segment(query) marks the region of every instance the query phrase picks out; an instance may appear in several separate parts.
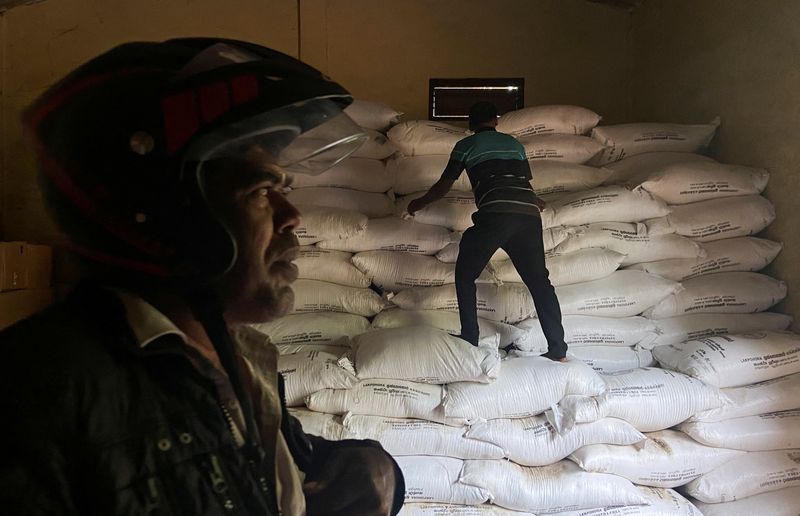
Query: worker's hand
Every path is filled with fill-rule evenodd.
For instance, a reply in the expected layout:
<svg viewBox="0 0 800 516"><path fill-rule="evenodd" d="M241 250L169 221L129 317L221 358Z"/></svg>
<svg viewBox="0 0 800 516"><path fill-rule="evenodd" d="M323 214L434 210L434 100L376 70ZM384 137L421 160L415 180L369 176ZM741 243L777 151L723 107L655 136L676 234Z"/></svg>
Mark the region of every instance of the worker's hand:
<svg viewBox="0 0 800 516"><path fill-rule="evenodd" d="M422 198L416 198L411 201L408 205L407 210L409 214L413 216L415 212L416 212L425 207L427 205L422 202Z"/></svg>
<svg viewBox="0 0 800 516"><path fill-rule="evenodd" d="M307 477L303 487L305 495L308 516L322 515L335 516L350 516L354 515L375 516L387 516L391 514L398 479L393 460L381 447L362 445L340 447L333 444L325 459L315 471Z"/></svg>

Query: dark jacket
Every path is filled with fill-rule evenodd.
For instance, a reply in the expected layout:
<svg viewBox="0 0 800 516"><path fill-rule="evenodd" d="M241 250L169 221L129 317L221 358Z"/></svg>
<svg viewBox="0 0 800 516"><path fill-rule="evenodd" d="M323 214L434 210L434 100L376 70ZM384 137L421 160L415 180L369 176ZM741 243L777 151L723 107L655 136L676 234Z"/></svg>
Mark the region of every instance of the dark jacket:
<svg viewBox="0 0 800 516"><path fill-rule="evenodd" d="M260 447L237 447L218 402L214 384L195 369L181 349L180 336L167 335L143 349L137 348L122 305L112 292L88 286L76 290L65 303L55 306L0 333L0 374L2 389L0 410L7 432L2 442L0 474L0 505L3 514L163 514L167 515L276 514L274 467L270 454ZM282 432L299 468L309 474L334 443L305 435L296 420L288 416L281 402ZM399 481L395 501L395 512L402 503L404 487Z"/></svg>

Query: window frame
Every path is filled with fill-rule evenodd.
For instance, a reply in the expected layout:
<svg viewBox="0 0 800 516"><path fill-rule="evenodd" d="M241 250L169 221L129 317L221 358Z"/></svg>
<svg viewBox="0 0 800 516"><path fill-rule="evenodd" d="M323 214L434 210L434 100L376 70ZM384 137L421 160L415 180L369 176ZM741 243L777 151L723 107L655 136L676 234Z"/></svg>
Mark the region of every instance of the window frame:
<svg viewBox="0 0 800 516"><path fill-rule="evenodd" d="M465 106L464 115L436 115L436 91L450 88L457 89L462 88L467 89L476 88L476 96L470 103L485 100L495 103L497 99L489 97L483 98L478 92L484 87L487 91L515 88L517 93L514 108L506 109L498 105L498 116L509 111L520 109L524 107L524 77L514 77L510 78L429 78L428 105L428 119L434 121L467 121L469 106Z"/></svg>

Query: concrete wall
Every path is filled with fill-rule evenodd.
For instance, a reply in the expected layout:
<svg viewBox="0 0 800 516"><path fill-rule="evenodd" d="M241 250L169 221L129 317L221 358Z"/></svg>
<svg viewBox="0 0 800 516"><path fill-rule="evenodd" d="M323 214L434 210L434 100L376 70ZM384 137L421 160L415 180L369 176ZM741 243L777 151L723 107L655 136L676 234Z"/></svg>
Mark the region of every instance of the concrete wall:
<svg viewBox="0 0 800 516"><path fill-rule="evenodd" d="M765 195L776 205L777 219L761 236L784 242L784 250L766 272L789 283L789 297L776 309L800 317L800 233L795 225L800 207L800 148L797 131L800 118L800 35L797 24L800 19L800 2L793 0L771 0L765 3L746 0L671 0L667 2L647 1L634 13L634 65L632 86L635 119L646 121L704 122L721 115L722 125L713 147L714 157L723 162L768 168L771 176ZM800 322L795 322L795 329L800 330Z"/></svg>
<svg viewBox="0 0 800 516"><path fill-rule="evenodd" d="M309 61L351 89L357 97L383 101L406 113L409 119L427 117L427 90L429 77L522 76L526 78L526 104L573 103L593 108L611 122L625 120L631 113L627 86L631 67L631 51L628 42L630 15L625 11L580 0L403 0L204 0L46 0L33 5L16 7L1 15L3 69L2 126L2 148L0 238L50 242L59 240L41 205L33 164L22 142L18 120L20 111L44 89L81 62L118 43L131 40L158 40L176 36L213 35L253 40Z"/></svg>
<svg viewBox="0 0 800 516"><path fill-rule="evenodd" d="M427 118L428 79L458 77L525 77L525 105L568 103L583 105L603 115L607 123L621 122L629 116L628 83L630 72L629 15L626 11L580 0L360 0L301 0L301 57L340 81L358 97L385 101L412 119Z"/></svg>

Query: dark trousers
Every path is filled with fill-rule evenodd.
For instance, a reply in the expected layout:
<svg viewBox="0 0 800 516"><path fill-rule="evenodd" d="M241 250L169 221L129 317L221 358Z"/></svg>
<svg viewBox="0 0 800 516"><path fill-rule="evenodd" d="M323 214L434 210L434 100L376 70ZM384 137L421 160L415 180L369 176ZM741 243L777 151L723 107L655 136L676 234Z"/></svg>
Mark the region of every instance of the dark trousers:
<svg viewBox="0 0 800 516"><path fill-rule="evenodd" d="M567 350L561 318L561 310L545 264L541 219L533 215L506 213L478 213L473 215L474 225L465 231L461 239L455 271L455 279L461 324L461 336L475 345L478 341L479 331L477 317L476 280L498 248L502 248L509 256L532 296L538 317L548 344L548 354L559 358L565 356Z"/></svg>

